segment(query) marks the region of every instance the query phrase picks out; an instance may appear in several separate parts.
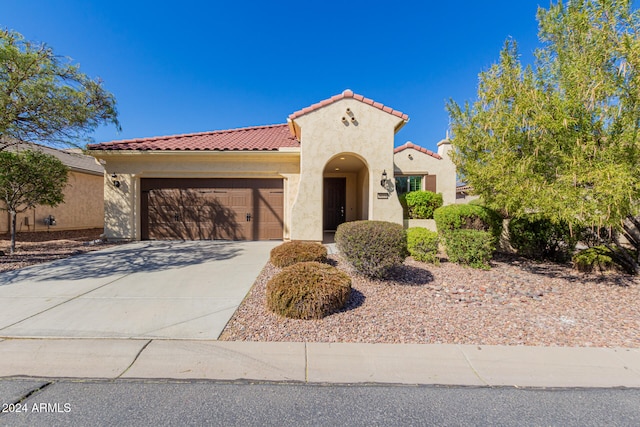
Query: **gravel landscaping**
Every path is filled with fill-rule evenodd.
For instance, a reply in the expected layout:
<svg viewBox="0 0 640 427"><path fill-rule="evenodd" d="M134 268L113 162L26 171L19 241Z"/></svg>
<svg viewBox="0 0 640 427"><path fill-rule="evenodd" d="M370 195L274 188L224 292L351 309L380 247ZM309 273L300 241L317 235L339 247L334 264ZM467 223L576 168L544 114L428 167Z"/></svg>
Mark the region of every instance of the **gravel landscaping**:
<svg viewBox="0 0 640 427"><path fill-rule="evenodd" d="M9 255L10 237L6 234L0 236L0 272L13 270L36 264L42 263L104 248L116 244L110 243L96 242L104 231L100 229L80 230L18 233L16 240L16 251L13 255Z"/></svg>
<svg viewBox="0 0 640 427"><path fill-rule="evenodd" d="M572 270L570 266L535 262L514 256L497 255L489 271L467 268L443 260L440 267L407 259L404 266L396 271L392 279L385 281L369 280L357 274L337 255L331 255L329 261L352 276L352 293L345 309L319 320L298 320L283 318L266 310L266 282L280 270L269 263L264 268L250 292L225 328L220 339L230 341L279 341L401 343L453 343L483 345L524 345L640 348L640 278L617 273L585 275ZM7 271L103 248L115 243L97 243L102 229L75 231L57 231L19 234L16 255L8 255L9 237L0 235L0 272Z"/></svg>
<svg viewBox="0 0 640 427"><path fill-rule="evenodd" d="M638 278L616 273L585 275L572 270L570 266L535 262L513 256L499 255L493 260L491 271L478 270L443 261L439 267L407 259L403 267L397 270L391 281L373 281L359 276L338 256L332 255L330 260L353 277L352 293L345 309L320 320L297 320L284 318L267 311L265 303L265 283L279 270L271 264L266 265L250 292L222 333L220 339L230 341L278 341L396 343L454 343L480 345L519 345L605 347L640 347L640 282Z"/></svg>

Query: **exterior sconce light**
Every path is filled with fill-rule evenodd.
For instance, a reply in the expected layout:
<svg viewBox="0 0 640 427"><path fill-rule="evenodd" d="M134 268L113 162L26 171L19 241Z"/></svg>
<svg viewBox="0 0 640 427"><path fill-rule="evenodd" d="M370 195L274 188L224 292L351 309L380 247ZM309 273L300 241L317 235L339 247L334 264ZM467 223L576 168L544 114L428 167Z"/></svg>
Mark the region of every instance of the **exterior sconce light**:
<svg viewBox="0 0 640 427"><path fill-rule="evenodd" d="M111 176L112 180L112 184L117 188L119 188L121 184L119 180L116 178L118 178L116 174L114 172Z"/></svg>
<svg viewBox="0 0 640 427"><path fill-rule="evenodd" d="M386 189L388 193L392 193L394 190L394 185L392 180L387 178L388 176L385 169L382 174L380 183L382 187Z"/></svg>
<svg viewBox="0 0 640 427"><path fill-rule="evenodd" d="M56 224L56 220L54 216L50 215L49 215L43 219L44 224L48 226L55 226Z"/></svg>

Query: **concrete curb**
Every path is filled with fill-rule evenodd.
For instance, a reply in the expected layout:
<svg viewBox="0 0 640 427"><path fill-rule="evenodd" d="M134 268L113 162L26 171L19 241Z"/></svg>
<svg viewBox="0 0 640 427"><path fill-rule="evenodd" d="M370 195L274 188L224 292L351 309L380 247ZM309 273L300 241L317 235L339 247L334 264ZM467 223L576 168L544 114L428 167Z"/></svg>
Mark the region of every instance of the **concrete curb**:
<svg viewBox="0 0 640 427"><path fill-rule="evenodd" d="M359 383L482 386L548 387L591 387L604 388L619 387L640 388L640 349L618 348L592 348L394 344L241 342L170 340L64 339L7 339L0 342L0 353L3 359L0 365L0 377L82 378L127 379L238 380L347 384Z"/></svg>

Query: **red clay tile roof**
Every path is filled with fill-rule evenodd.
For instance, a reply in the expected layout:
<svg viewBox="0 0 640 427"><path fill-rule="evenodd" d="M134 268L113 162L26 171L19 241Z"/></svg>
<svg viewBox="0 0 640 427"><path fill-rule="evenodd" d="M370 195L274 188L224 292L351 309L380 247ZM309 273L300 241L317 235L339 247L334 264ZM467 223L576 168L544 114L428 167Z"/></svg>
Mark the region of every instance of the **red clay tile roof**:
<svg viewBox="0 0 640 427"><path fill-rule="evenodd" d="M394 150L394 154L402 151L406 149L412 148L420 152L424 153L433 157L437 159L442 159L442 157L438 154L430 150L426 149L411 142L408 142L403 145L395 148Z"/></svg>
<svg viewBox="0 0 640 427"><path fill-rule="evenodd" d="M289 120L293 120L301 116L328 105L339 100L346 98L351 98L373 106L388 113L397 116L407 122L409 116L373 100L357 94L350 90L347 89L340 94L336 95L317 103L289 115Z"/></svg>
<svg viewBox="0 0 640 427"><path fill-rule="evenodd" d="M115 141L88 145L89 150L159 151L275 151L283 147L299 147L300 143L290 132L287 124L252 127L197 133Z"/></svg>

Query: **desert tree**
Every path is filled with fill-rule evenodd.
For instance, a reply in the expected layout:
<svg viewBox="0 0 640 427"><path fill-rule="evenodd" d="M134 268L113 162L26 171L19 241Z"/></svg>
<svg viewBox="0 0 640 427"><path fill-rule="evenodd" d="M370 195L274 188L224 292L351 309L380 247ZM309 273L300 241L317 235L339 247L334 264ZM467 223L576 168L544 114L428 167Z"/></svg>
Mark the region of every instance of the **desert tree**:
<svg viewBox="0 0 640 427"><path fill-rule="evenodd" d="M560 1L538 10L540 48L536 52L535 64L524 67L520 60L516 42L510 39L506 41L498 62L480 74L477 100L461 106L452 100L447 103L452 125L453 158L461 174L490 207L500 210L508 217L534 215L591 231L592 240L614 249L622 265L630 272L638 273L640 241L639 201L640 197L640 15L632 9L630 0L572 0L565 3ZM636 247L634 252L619 242L620 233Z"/></svg>
<svg viewBox="0 0 640 427"><path fill-rule="evenodd" d="M70 59L56 55L52 49L45 44L27 41L20 33L8 30L0 30L0 143L0 150L19 141L37 142L49 145L70 145L81 146L80 142L88 139L88 135L101 125L113 124L119 129L115 97L105 89L100 79L91 79L81 72L78 65L72 63Z"/></svg>

